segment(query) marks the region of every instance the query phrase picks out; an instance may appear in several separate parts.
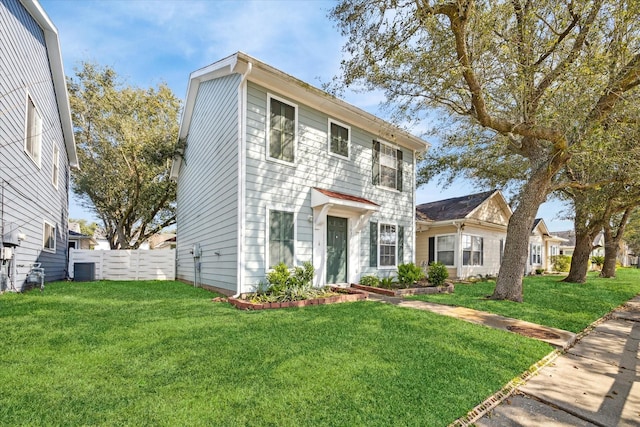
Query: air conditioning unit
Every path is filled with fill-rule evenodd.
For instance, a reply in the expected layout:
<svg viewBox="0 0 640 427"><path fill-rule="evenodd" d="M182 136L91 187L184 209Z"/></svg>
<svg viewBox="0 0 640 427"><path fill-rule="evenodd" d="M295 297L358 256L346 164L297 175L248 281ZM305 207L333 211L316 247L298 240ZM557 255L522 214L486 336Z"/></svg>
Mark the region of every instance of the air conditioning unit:
<svg viewBox="0 0 640 427"><path fill-rule="evenodd" d="M3 227L4 233L2 239L3 246L19 246L20 234L19 228L17 224L9 222L5 222Z"/></svg>

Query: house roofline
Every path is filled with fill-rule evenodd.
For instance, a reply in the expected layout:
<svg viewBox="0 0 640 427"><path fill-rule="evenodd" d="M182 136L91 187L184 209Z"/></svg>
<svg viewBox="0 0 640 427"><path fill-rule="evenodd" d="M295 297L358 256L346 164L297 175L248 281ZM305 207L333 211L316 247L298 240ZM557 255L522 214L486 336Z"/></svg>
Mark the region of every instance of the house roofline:
<svg viewBox="0 0 640 427"><path fill-rule="evenodd" d="M378 138L398 145L417 152L422 152L431 147L429 143L388 122L381 119L330 94L246 54L242 52L238 52L193 72L190 75L179 133L180 140L186 138L189 130L198 90L201 83L210 80L233 74L243 75L251 66L251 72L246 79L267 89L280 93L294 101L310 106L326 113L333 118L349 123L370 131ZM182 162L178 156L172 166L171 177L176 179Z"/></svg>
<svg viewBox="0 0 640 427"><path fill-rule="evenodd" d="M68 93L57 29L37 0L19 0L23 6L43 30L48 58L52 74L54 88L65 144L70 166L74 168L78 169L79 165L76 148Z"/></svg>

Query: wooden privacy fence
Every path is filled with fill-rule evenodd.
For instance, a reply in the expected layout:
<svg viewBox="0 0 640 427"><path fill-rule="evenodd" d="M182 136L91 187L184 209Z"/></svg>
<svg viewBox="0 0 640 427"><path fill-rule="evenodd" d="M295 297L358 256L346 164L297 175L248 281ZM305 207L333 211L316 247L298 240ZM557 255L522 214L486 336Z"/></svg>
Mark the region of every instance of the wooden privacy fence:
<svg viewBox="0 0 640 427"><path fill-rule="evenodd" d="M175 280L175 249L151 250L84 250L70 249L69 264L69 277L74 278L74 263L95 263L95 280Z"/></svg>

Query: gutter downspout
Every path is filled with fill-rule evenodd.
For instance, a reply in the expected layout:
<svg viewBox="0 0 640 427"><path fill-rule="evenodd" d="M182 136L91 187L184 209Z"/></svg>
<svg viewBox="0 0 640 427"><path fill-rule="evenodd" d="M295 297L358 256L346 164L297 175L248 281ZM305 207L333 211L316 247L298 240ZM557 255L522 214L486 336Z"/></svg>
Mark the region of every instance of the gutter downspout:
<svg viewBox="0 0 640 427"><path fill-rule="evenodd" d="M245 217L246 171L246 131L247 77L252 72L253 63L247 60L247 69L242 75L238 87L238 128L239 140L238 163L238 243L237 284L236 294L232 298L237 298L241 295L245 277L244 271L245 265L244 243L245 235Z"/></svg>

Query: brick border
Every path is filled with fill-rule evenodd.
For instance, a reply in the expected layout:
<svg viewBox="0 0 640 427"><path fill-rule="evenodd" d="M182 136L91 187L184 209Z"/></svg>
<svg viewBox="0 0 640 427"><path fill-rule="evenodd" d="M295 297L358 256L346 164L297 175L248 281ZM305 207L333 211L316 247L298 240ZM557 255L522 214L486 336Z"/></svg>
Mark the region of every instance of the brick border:
<svg viewBox="0 0 640 427"><path fill-rule="evenodd" d="M280 302L262 303L253 303L247 300L239 298L228 298L227 301L240 310L260 310L310 306L311 305L321 305L366 300L369 294L362 290L348 288L332 287L329 289L342 294L327 297L304 300Z"/></svg>
<svg viewBox="0 0 640 427"><path fill-rule="evenodd" d="M413 288L399 289L388 289L357 284L351 284L351 287L357 289L386 296L399 297L411 295L429 294L446 293L454 293L454 285L450 283L446 286Z"/></svg>

